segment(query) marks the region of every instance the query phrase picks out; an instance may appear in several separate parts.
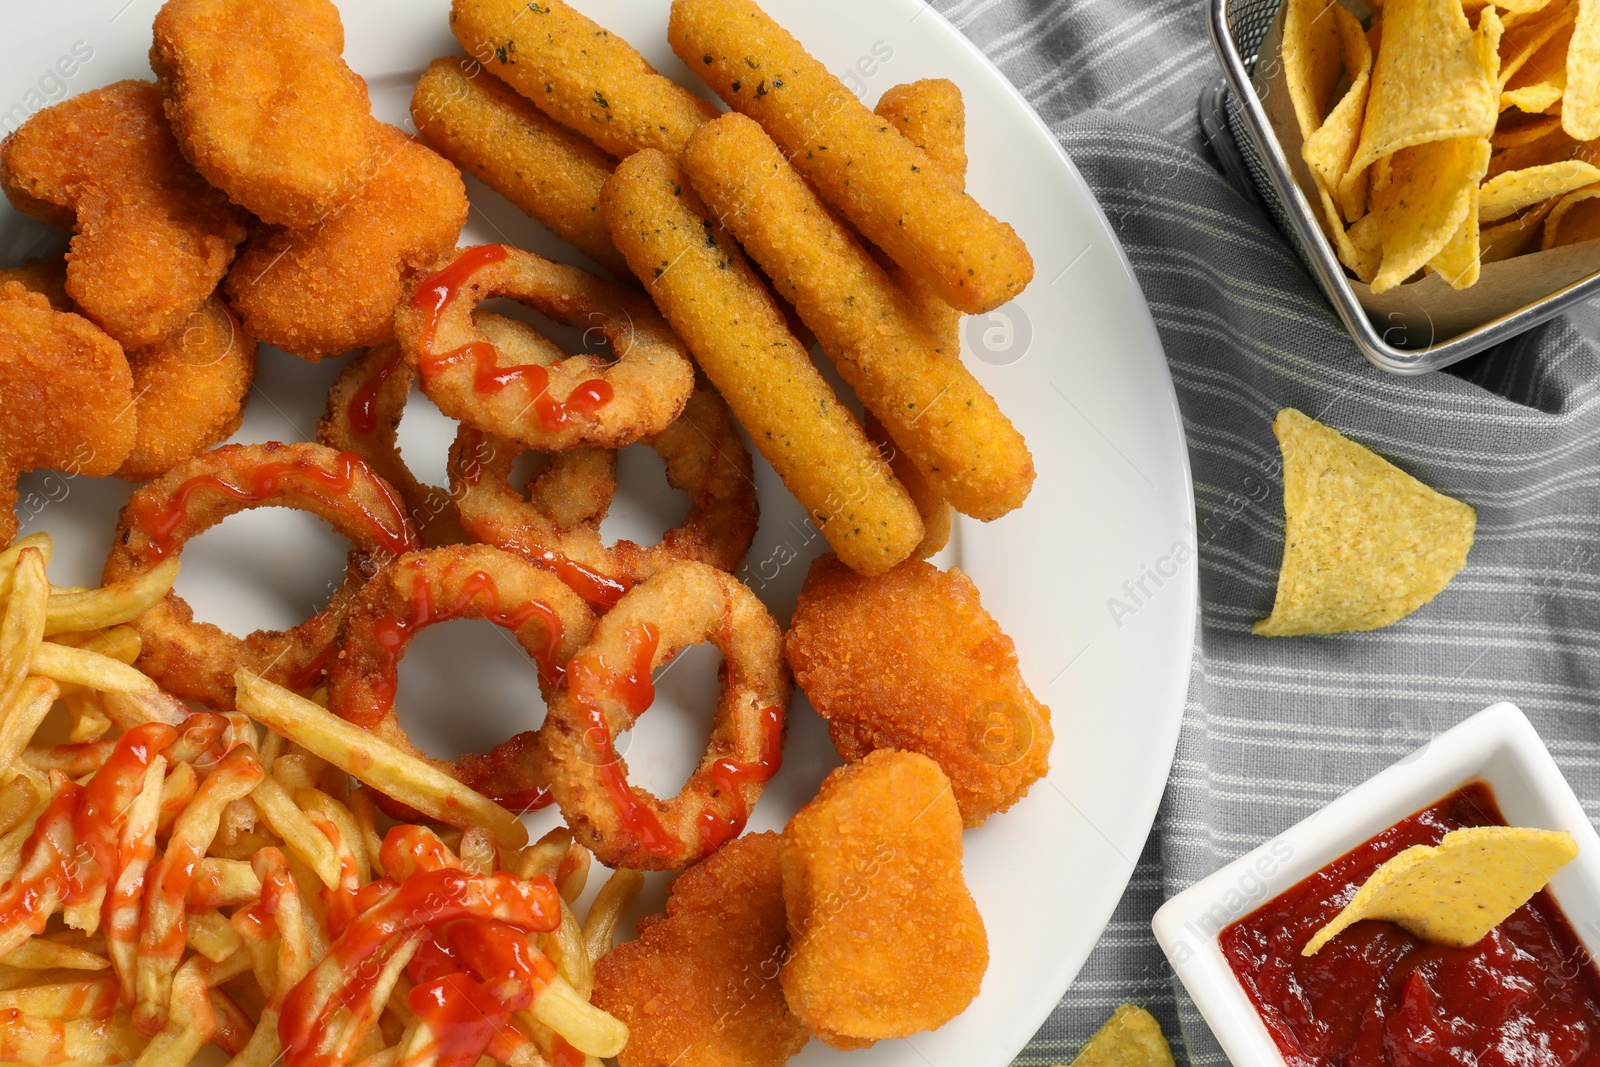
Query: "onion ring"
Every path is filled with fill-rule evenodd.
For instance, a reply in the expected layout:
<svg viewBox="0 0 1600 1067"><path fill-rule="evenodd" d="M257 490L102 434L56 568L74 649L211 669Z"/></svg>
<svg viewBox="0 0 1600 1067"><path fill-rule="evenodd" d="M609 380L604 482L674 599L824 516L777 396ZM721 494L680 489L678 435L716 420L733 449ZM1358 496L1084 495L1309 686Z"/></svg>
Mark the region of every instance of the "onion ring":
<svg viewBox="0 0 1600 1067"><path fill-rule="evenodd" d="M470 426L545 451L563 451L586 445L617 448L664 430L678 417L693 387L693 368L682 346L646 298L629 293L584 272L504 245L485 245L463 250L443 269L419 281L396 314L396 333L410 365L420 372L423 390L446 414ZM493 342L475 324L471 312L484 300L503 296L519 301L561 323L600 334L612 345L615 363L591 354L572 355L551 366L507 363Z"/></svg>
<svg viewBox="0 0 1600 1067"><path fill-rule="evenodd" d="M643 441L663 458L669 485L688 494L692 506L686 520L651 547L624 540L607 547L599 534L599 520L606 513L592 494L574 495L554 492L555 465L524 499L508 482L518 451L514 444L463 428L452 450L449 472L462 526L472 538L512 551L552 569L596 608L609 609L625 591L673 561L695 561L731 572L741 564L754 538L759 516L751 459L727 405L711 385L699 384L679 417L665 432ZM577 452L557 455L556 463Z"/></svg>
<svg viewBox="0 0 1600 1067"><path fill-rule="evenodd" d="M317 681L332 641L360 586L388 559L419 547L416 534L390 487L358 456L311 443L225 446L190 460L135 492L122 513L103 577L107 584L138 575L182 550L187 541L237 512L270 505L316 513L354 544L345 580L321 612L288 631L258 631L240 639L209 623L195 622L190 606L173 591L134 622L143 643L137 665L172 694L228 710L234 709L234 672L242 666L275 682L306 690Z"/></svg>
<svg viewBox="0 0 1600 1067"><path fill-rule="evenodd" d="M343 624L328 669L328 708L340 717L421 758L463 783L514 811L540 808L549 802L535 757L539 737L533 730L519 733L486 753L445 760L428 758L409 740L394 711L399 665L412 639L429 625L457 618L486 619L512 632L520 646L538 664L540 689L548 695L553 690L569 659L588 640L595 618L584 602L554 575L513 554L485 545L461 545L410 553L394 561L364 586Z"/></svg>
<svg viewBox="0 0 1600 1067"><path fill-rule="evenodd" d="M396 443L397 430L415 378L397 345L390 343L365 350L356 356L341 374L329 392L327 408L318 425L317 440L334 449L357 454L396 491L428 548L464 542L453 502L446 491L420 482L405 463Z"/></svg>
<svg viewBox="0 0 1600 1067"><path fill-rule="evenodd" d="M704 857L741 831L750 810L779 766L791 685L777 625L757 596L730 575L703 564L678 562L663 568L632 590L597 622L590 640L569 662L565 680L551 697L539 744L546 781L576 838L608 866L677 871ZM651 670L668 662L684 647L708 640L725 654L721 686L706 754L678 796L666 802L627 782L627 765L615 751L615 736L629 729L654 698Z"/></svg>

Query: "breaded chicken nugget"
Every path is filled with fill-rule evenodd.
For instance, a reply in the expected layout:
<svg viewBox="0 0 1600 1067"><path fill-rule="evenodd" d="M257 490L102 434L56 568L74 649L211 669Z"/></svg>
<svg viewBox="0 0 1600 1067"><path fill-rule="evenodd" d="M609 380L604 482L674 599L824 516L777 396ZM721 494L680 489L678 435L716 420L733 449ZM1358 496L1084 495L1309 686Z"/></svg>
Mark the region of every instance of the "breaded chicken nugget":
<svg viewBox="0 0 1600 1067"><path fill-rule="evenodd" d="M68 257L66 289L83 314L128 349L155 343L176 333L212 294L245 236L244 213L206 183L183 158L164 117L159 90L151 82L125 81L80 94L35 115L0 146L0 184L16 208L48 224L76 230Z"/></svg>
<svg viewBox="0 0 1600 1067"><path fill-rule="evenodd" d="M779 1067L806 1044L807 1033L789 1009L776 976L788 949L778 834L769 832L739 837L683 873L672 885L665 913L641 921L638 939L614 948L596 962L593 1003L629 1026L629 1041L617 1058L620 1067Z"/></svg>
<svg viewBox="0 0 1600 1067"><path fill-rule="evenodd" d="M46 296L54 309L64 311L74 310L74 305L66 290L66 262L64 258L59 257L52 259L34 259L12 268L0 268L0 287L9 282L18 282L30 291Z"/></svg>
<svg viewBox="0 0 1600 1067"><path fill-rule="evenodd" d="M184 329L171 339L127 354L135 398L137 434L133 449L115 474L131 481L149 481L228 438L239 428L255 369L256 341L241 326L219 296L212 299L191 317Z"/></svg>
<svg viewBox="0 0 1600 1067"><path fill-rule="evenodd" d="M600 192L614 165L612 158L579 135L562 127L472 60L441 57L433 61L416 84L410 110L419 132L443 157L472 173L523 211L605 267L619 281L628 278L627 263L612 243L599 209Z"/></svg>
<svg viewBox="0 0 1600 1067"><path fill-rule="evenodd" d="M575 130L618 159L645 148L657 148L675 157L692 131L717 113L717 108L660 74L632 46L560 0L452 0L451 29L466 51L559 123Z"/></svg>
<svg viewBox="0 0 1600 1067"><path fill-rule="evenodd" d="M169 0L155 18L150 63L167 95L167 112L184 153L207 180L266 222L302 228L314 225L355 194L370 174L369 161L381 148L378 124L372 119L366 84L342 60L344 37L338 10L330 0Z"/></svg>
<svg viewBox="0 0 1600 1067"><path fill-rule="evenodd" d="M312 361L393 340L393 318L409 273L429 266L453 249L467 218L468 204L461 175L452 164L393 126L380 126L383 142L372 177L349 203L312 229L296 230L271 227L258 230L243 247L225 285L232 305L249 331L262 341Z"/></svg>
<svg viewBox="0 0 1600 1067"><path fill-rule="evenodd" d="M830 554L815 560L802 590L785 646L797 682L829 725L830 736L843 759L856 760L877 749L894 748L918 752L936 760L950 779L964 823L971 827L1014 804L1047 770L1053 739L1049 710L1033 696L1019 673L1014 644L981 605L975 584L958 570L943 571L923 561L909 561L876 578L861 578Z"/></svg>
<svg viewBox="0 0 1600 1067"><path fill-rule="evenodd" d="M1033 277L1034 265L1026 246L1011 225L998 220L968 195L943 166L930 166L930 156L901 135L893 124L872 113L844 84L752 0L673 0L668 33L673 51L733 109L758 121L827 201L845 215L860 232L955 308L974 315L991 311L1020 294Z"/></svg>
<svg viewBox="0 0 1600 1067"><path fill-rule="evenodd" d="M791 954L779 977L790 1007L811 1032L836 1048L854 1048L939 1027L965 1009L977 994L989 960L984 924L962 876L961 820L947 780L935 762L915 753L881 750L828 774L815 798L793 817L782 835L783 890L791 938Z"/></svg>
<svg viewBox="0 0 1600 1067"><path fill-rule="evenodd" d="M134 443L135 427L131 376L120 346L84 317L51 308L49 300L14 281L0 284L0 546L9 542L16 534L17 477L24 472L45 467L97 477L110 474L122 463Z"/></svg>

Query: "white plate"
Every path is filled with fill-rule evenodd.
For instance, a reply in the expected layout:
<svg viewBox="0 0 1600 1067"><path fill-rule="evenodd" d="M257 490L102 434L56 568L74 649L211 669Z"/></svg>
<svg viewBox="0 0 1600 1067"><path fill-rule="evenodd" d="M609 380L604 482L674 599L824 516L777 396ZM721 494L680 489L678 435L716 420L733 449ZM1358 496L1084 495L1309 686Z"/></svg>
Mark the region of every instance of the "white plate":
<svg viewBox="0 0 1600 1067"><path fill-rule="evenodd" d="M972 45L919 0L767 0L775 15L870 103L893 84L935 75L953 78L967 94L973 194L1022 233L1036 258L1038 279L1015 304L966 326L967 361L1028 438L1040 473L1023 509L989 525L962 520L941 562L962 566L979 584L985 605L1016 640L1025 677L1055 714L1053 773L1010 812L967 834L966 873L987 923L992 961L979 999L941 1031L881 1044L848 1060L873 1067L986 1067L1008 1063L1049 1013L1088 955L1124 888L1150 828L1173 756L1189 668L1196 600L1192 495L1179 414L1156 332L1126 260L1089 192L1044 125ZM237 516L187 550L179 588L203 618L233 629L291 625L311 611L341 571L342 543L309 516L274 509ZM9 127L47 102L122 78L149 78L146 57L157 0L77 0L69 5L27 5L11 12L0 54L0 126ZM439 755L490 743L538 721L539 700L511 645L486 623L460 623L424 634L404 663L402 685L404 718ZM369 80L378 117L403 124L413 79L432 57L459 51L448 30L446 0L344 3L348 61ZM24 481L25 529L50 529L61 546L51 575L58 583L96 580L127 487L114 481L35 474ZM671 668L626 754L642 784L671 792L688 775L700 746L715 660L693 652ZM763 520L744 575L785 623L809 561L823 545L770 470L757 458ZM343 361L314 366L266 351L239 441L298 440L312 434L326 388ZM836 762L820 719L797 697L784 767L753 815L753 828L779 828ZM677 521L685 505L662 489L659 462L637 448L624 453L624 489L604 532L639 537ZM667 0L577 0L578 6L640 48L663 72L694 85L666 45ZM476 210L462 241L505 240L571 261L577 258L500 198L468 179ZM402 431L403 450L424 478L440 483L450 427L434 408L415 397ZM49 246L44 231L0 206L0 263L9 264ZM815 1041L796 1063L814 1064L838 1056ZM660 906L660 880L646 904Z"/></svg>

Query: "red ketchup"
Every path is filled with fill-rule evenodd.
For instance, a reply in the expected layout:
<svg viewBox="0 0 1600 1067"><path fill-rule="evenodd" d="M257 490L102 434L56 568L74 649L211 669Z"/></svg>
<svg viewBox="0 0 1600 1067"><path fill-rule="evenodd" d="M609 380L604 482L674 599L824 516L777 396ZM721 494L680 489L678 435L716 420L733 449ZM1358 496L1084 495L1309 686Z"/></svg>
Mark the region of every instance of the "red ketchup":
<svg viewBox="0 0 1600 1067"><path fill-rule="evenodd" d="M616 810L619 822L647 850L663 856L674 856L682 846L661 823L655 812L635 794L623 771L601 701L609 698L621 704L635 718L653 703L652 662L659 640L659 630L650 623L627 627L622 636L626 647L620 664L608 664L597 654L575 657L568 665L568 692L588 724L584 735L589 755Z"/></svg>
<svg viewBox="0 0 1600 1067"><path fill-rule="evenodd" d="M1452 829L1506 823L1487 784L1475 781L1366 842L1221 931L1219 945L1290 1067L1559 1067L1600 1063L1600 976L1555 900L1545 889L1475 945L1464 949L1426 943L1387 921L1365 920L1341 933L1312 957L1300 955L1308 939L1338 913L1377 866L1410 846L1435 844Z"/></svg>
<svg viewBox="0 0 1600 1067"><path fill-rule="evenodd" d="M384 548L398 555L417 547L402 507L361 457L349 452L338 454L336 469L328 471L301 459L259 464L251 469L239 484L215 474L198 475L181 483L160 511L147 506L141 508L139 518L150 539L150 557L158 561L172 552L176 532L188 517L189 498L200 489L216 490L244 503L258 503L285 489L295 489L319 497L329 508L353 514L357 523L364 526ZM350 493L359 475L383 500L384 508L381 514L358 503Z"/></svg>
<svg viewBox="0 0 1600 1067"><path fill-rule="evenodd" d="M710 809L703 810L698 821L698 828L704 849L709 853L743 831L748 815L739 786L748 783L764 783L777 773L782 764L782 740L783 710L777 707L769 707L762 710L762 753L757 761L749 763L720 758L710 767L710 775L718 790L729 797L734 809L733 814L725 817Z"/></svg>
<svg viewBox="0 0 1600 1067"><path fill-rule="evenodd" d="M479 269L508 258L506 249L498 244L470 248L419 286L411 301L414 308L428 313L422 336L418 369L425 380L434 378L456 364L470 360L473 370L473 389L481 395L493 395L516 383L534 396L533 408L542 425L553 432L575 415L590 415L611 401L615 392L610 384L602 379L592 379L579 384L565 401L559 401L548 395L549 375L545 367L535 364L497 367L498 351L488 341L474 341L445 353L432 352L434 338L445 312Z"/></svg>

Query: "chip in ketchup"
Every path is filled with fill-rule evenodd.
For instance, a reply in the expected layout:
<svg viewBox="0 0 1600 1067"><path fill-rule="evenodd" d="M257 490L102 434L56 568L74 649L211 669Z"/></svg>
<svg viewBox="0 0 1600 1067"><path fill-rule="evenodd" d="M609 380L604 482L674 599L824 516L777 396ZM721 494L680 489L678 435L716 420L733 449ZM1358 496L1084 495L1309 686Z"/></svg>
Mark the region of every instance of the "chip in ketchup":
<svg viewBox="0 0 1600 1067"><path fill-rule="evenodd" d="M1370 839L1220 932L1220 947L1290 1067L1560 1067L1600 1063L1600 973L1546 888L1475 945L1462 949L1430 944L1385 921L1363 921L1347 929L1312 957L1300 954L1307 941L1344 906L1377 866L1412 845L1436 845L1447 832L1463 827L1506 824L1488 785L1473 782Z"/></svg>

